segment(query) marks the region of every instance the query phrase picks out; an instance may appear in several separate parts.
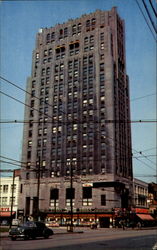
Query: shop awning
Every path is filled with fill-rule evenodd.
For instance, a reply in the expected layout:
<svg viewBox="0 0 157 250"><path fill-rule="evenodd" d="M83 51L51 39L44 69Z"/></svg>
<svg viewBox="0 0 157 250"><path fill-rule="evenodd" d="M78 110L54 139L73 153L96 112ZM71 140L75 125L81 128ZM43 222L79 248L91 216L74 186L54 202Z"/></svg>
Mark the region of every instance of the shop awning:
<svg viewBox="0 0 157 250"><path fill-rule="evenodd" d="M140 219L145 220L154 220L154 219L151 215L147 214L136 214Z"/></svg>
<svg viewBox="0 0 157 250"><path fill-rule="evenodd" d="M0 217L10 217L11 216L11 212L9 211L0 211ZM16 214L14 213L16 212L12 212L12 215Z"/></svg>

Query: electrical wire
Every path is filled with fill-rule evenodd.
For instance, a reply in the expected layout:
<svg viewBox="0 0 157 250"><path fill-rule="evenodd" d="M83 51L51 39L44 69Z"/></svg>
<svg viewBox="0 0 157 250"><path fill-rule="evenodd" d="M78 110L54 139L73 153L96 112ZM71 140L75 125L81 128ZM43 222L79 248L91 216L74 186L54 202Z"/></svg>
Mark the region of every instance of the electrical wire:
<svg viewBox="0 0 157 250"><path fill-rule="evenodd" d="M151 93L153 94L150 94L143 96L131 99L130 102L137 101L137 100L142 99L147 97L156 95L156 93Z"/></svg>
<svg viewBox="0 0 157 250"><path fill-rule="evenodd" d="M157 18L157 13L153 5L151 0L149 0L149 2L154 13Z"/></svg>
<svg viewBox="0 0 157 250"><path fill-rule="evenodd" d="M157 30L151 16L148 9L146 4L144 0L142 0L142 2L146 11L150 21L156 33L157 33Z"/></svg>
<svg viewBox="0 0 157 250"><path fill-rule="evenodd" d="M151 29L151 28L142 10L137 0L135 0L136 3L139 9L142 14L142 16L143 16L146 23L155 41L157 42L157 40L152 30Z"/></svg>

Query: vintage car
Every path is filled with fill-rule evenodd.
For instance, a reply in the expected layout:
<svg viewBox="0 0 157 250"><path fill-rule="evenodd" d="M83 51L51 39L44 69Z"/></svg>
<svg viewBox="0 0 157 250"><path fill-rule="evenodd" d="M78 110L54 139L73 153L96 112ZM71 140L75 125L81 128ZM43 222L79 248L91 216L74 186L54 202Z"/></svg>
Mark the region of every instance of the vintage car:
<svg viewBox="0 0 157 250"><path fill-rule="evenodd" d="M18 238L24 238L24 240L30 239L35 239L36 237L40 237L49 238L49 236L53 235L53 230L52 230L46 226L43 222L39 222L29 221L22 224L15 228L11 228L9 231L9 238L10 236L12 240L16 240Z"/></svg>

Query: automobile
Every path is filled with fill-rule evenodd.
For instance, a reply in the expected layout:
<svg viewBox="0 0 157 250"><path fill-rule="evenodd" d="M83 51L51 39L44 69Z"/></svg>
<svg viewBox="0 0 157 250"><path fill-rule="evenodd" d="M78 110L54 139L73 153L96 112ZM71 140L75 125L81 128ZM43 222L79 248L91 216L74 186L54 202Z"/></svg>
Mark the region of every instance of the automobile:
<svg viewBox="0 0 157 250"><path fill-rule="evenodd" d="M36 239L36 237L43 237L47 239L49 238L49 236L53 235L53 230L49 228L44 224L46 223L40 222L28 221L23 224L21 224L15 228L11 228L9 231L9 236L11 239L12 240L16 240L18 238L23 238L25 240L32 239Z"/></svg>

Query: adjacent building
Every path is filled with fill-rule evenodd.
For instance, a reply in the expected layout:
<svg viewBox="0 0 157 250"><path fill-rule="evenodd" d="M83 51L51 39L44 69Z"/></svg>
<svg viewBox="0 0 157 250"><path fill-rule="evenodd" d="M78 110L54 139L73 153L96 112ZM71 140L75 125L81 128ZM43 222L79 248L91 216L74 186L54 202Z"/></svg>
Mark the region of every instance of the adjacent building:
<svg viewBox="0 0 157 250"><path fill-rule="evenodd" d="M20 188L20 170L15 170L14 173L14 177L1 177L0 190L0 221L1 223L4 219L5 220L9 222L11 214L12 211L12 218L13 218L17 217L18 211L18 203Z"/></svg>
<svg viewBox="0 0 157 250"><path fill-rule="evenodd" d="M98 10L93 13L83 15L79 18L48 28L40 29L37 35L35 48L32 61L32 73L27 82L25 117L26 122L24 126L22 161L27 164L22 167L21 178L22 187L20 197L20 209L25 209L25 215L33 214L38 210L45 212L69 211L72 203L73 211L109 211L116 207L128 208L132 203L132 166L129 85L129 79L126 73L125 42L125 29L124 22L119 16L115 7L108 11Z"/></svg>
<svg viewBox="0 0 157 250"><path fill-rule="evenodd" d="M133 179L134 196L134 207L141 208L148 208L148 183L145 182L136 178Z"/></svg>

